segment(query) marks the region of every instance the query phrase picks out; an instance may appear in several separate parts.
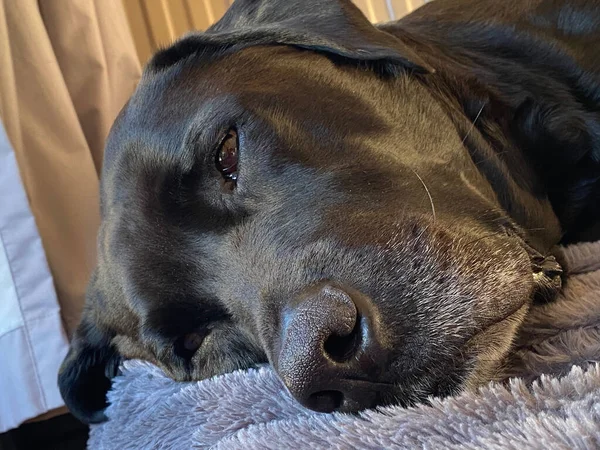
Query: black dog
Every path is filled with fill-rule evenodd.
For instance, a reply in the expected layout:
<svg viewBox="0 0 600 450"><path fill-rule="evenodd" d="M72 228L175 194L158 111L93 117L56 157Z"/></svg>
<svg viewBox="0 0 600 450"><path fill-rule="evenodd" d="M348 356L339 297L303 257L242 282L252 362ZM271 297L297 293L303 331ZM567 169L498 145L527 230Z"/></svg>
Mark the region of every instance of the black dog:
<svg viewBox="0 0 600 450"><path fill-rule="evenodd" d="M436 0L398 22L373 27L348 0L238 0L221 21L205 33L193 33L152 58L135 94L118 117L108 140L102 179L102 224L98 239L99 262L90 284L85 312L59 377L62 394L74 415L90 423L104 419L105 394L121 357L151 360L176 380L200 379L264 362L270 362L292 394L305 406L320 411L352 411L392 402L407 404L468 389L495 378L532 300L548 301L560 287L561 269L548 252L555 244L600 238L600 1L505 0Z"/></svg>

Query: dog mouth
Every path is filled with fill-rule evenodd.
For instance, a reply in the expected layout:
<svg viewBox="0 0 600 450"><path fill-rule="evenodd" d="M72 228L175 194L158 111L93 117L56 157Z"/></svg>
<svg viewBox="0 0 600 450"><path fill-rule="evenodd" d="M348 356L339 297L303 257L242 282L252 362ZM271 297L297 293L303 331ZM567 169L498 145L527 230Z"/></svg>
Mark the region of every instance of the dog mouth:
<svg viewBox="0 0 600 450"><path fill-rule="evenodd" d="M284 314L279 356L274 365L283 383L300 404L314 411L328 413L334 412L353 413L370 408L395 404L410 406L427 400L428 396L456 391L462 379L456 361L448 360L443 363L452 373L446 373L438 368L426 369L433 361L430 356L427 361L407 362L408 354L396 351L407 345L394 345L384 328L388 328L380 311L368 297L352 288L324 282L305 290Z"/></svg>
<svg viewBox="0 0 600 450"><path fill-rule="evenodd" d="M395 385L391 383L373 381L355 378L345 378L335 381L335 389L326 389L318 391L310 395L303 403L304 406L315 411L328 413L332 411L350 413L356 413L362 410L393 403L394 395Z"/></svg>
<svg viewBox="0 0 600 450"><path fill-rule="evenodd" d="M353 291L349 290L356 313L353 324L347 333L333 334L323 343L322 348L333 366L314 375L309 394L301 393L282 378L289 391L303 406L318 412L329 413L333 412L356 413L366 409L395 405L410 407L420 403L427 404L432 397L446 397L476 386L472 380L481 379L480 365L497 367L506 357L506 351L495 353L500 348L507 350L531 303L525 299L512 307L500 317L486 323L484 327L470 336L465 336L459 345L448 344L448 348L454 347L454 351L438 355L428 354L430 350L420 348L422 357L419 362L418 350L414 355L396 353L388 342L374 353L370 347L375 339L377 344L383 344L379 329L374 333L374 327L387 328L379 317L375 326L372 315L375 308L370 302ZM414 359L409 370L406 361L409 357ZM424 338L421 347L429 347ZM487 355L499 355L491 360Z"/></svg>

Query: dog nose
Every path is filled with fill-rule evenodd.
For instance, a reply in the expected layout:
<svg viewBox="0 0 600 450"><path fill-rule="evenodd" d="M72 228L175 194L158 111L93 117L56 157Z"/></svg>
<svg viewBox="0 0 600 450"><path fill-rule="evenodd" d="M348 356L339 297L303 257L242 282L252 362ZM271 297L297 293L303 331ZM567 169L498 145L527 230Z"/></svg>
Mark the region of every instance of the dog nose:
<svg viewBox="0 0 600 450"><path fill-rule="evenodd" d="M325 283L321 283L306 290L283 312L280 350L277 368L280 377L292 395L304 406L313 410L323 412L341 411L346 412L356 411L370 407L375 403L377 393L370 389L368 379L376 368L376 354L381 350L381 346L374 333L372 319L362 301L356 302L347 290Z"/></svg>

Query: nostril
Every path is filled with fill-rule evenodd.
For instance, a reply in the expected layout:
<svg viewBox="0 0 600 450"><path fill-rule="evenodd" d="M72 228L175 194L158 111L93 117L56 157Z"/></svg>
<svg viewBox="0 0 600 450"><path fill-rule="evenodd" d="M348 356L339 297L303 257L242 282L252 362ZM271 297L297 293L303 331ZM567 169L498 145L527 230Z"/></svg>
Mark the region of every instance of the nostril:
<svg viewBox="0 0 600 450"><path fill-rule="evenodd" d="M345 335L333 334L325 341L324 346L325 355L335 362L342 363L347 361L353 357L357 352L361 344L362 331L361 333L362 322L361 317L357 316L356 322L350 334Z"/></svg>
<svg viewBox="0 0 600 450"><path fill-rule="evenodd" d="M307 407L315 411L327 413L333 412L341 407L344 400L344 396L342 392L333 390L322 391L316 392L310 395L305 405Z"/></svg>

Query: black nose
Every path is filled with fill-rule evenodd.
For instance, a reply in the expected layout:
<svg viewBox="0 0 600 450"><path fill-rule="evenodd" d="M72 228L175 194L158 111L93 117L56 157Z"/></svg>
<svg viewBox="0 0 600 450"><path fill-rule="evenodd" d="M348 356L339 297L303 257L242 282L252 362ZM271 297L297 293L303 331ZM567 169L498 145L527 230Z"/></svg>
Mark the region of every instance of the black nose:
<svg viewBox="0 0 600 450"><path fill-rule="evenodd" d="M374 406L379 394L369 381L376 377L383 352L381 343L375 334L376 320L368 302L361 294L352 290L321 283L305 291L283 312L280 351L277 366L278 373L292 395L307 408L322 412L342 411L351 412Z"/></svg>

